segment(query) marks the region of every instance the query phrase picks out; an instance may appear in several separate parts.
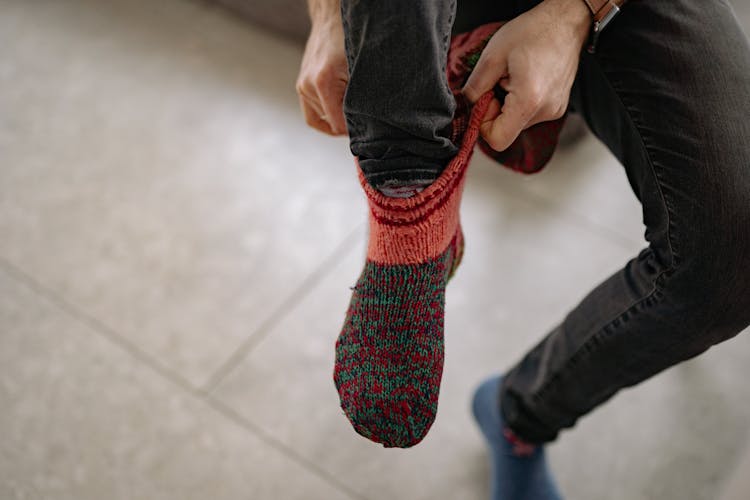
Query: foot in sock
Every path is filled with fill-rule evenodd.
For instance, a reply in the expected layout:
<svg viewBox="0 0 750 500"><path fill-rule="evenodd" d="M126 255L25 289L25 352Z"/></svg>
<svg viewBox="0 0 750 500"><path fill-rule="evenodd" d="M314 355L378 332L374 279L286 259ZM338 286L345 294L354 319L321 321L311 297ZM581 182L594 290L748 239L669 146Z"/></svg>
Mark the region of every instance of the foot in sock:
<svg viewBox="0 0 750 500"><path fill-rule="evenodd" d="M562 500L548 467L543 446L525 443L519 438L504 424L500 408L500 391L502 378L498 376L486 380L475 391L472 403L473 414L486 441L490 455L491 479L490 500Z"/></svg>
<svg viewBox="0 0 750 500"><path fill-rule="evenodd" d="M474 107L458 152L435 181L423 190L407 198L390 198L368 185L360 169L360 179L368 200L370 230L366 265L355 286L342 330L337 341L334 380L344 412L358 433L387 447L410 447L422 440L435 419L444 358L443 337L445 286L460 262L463 249L463 238L459 221L459 208L467 165L477 139L479 125L492 95L487 93Z"/></svg>

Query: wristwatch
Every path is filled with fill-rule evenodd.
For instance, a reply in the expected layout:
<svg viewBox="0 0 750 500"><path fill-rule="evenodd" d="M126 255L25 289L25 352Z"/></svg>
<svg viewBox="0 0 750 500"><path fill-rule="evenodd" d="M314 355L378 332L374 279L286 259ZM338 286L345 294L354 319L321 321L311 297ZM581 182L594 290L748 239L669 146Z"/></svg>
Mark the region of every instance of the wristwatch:
<svg viewBox="0 0 750 500"><path fill-rule="evenodd" d="M590 40L588 47L588 52L593 53L595 52L597 42L601 33L606 27L616 16L620 12L620 8L625 4L627 0L584 0L591 12L593 19L592 30Z"/></svg>

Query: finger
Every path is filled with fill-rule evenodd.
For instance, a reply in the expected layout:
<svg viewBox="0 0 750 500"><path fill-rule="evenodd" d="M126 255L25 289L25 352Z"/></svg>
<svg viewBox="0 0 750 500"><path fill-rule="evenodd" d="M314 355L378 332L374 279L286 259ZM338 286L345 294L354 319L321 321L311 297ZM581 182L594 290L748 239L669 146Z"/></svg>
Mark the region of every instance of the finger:
<svg viewBox="0 0 750 500"><path fill-rule="evenodd" d="M529 121L525 127L528 128L540 123L559 119L564 115L568 107L568 99L564 97L558 97L550 100L548 104L540 108Z"/></svg>
<svg viewBox="0 0 750 500"><path fill-rule="evenodd" d="M299 91L300 104L307 124L313 128L330 135L335 135L327 121L327 117L321 106L318 96L314 93L310 94L308 88L302 86Z"/></svg>
<svg viewBox="0 0 750 500"><path fill-rule="evenodd" d="M507 50L502 44L502 39L497 36L501 31L497 31L499 32L492 38L483 51L481 55L462 90L463 94L473 103L477 101L484 93L492 89L497 82L501 79L507 77Z"/></svg>
<svg viewBox="0 0 750 500"><path fill-rule="evenodd" d="M326 115L321 104L321 100L316 89L311 85L304 85L299 88L298 92L301 104L308 106L311 110L315 112L320 116Z"/></svg>
<svg viewBox="0 0 750 500"><path fill-rule="evenodd" d="M490 127L492 122L500 115L502 106L498 99L493 97L481 121L480 126L480 134L484 130L488 130L488 127Z"/></svg>
<svg viewBox="0 0 750 500"><path fill-rule="evenodd" d="M526 127L530 116L529 108L525 105L518 95L511 92L505 98L504 104L494 119L488 119L481 124L480 129L480 134L489 145L496 151L503 151L509 147ZM488 111L487 118L491 116Z"/></svg>
<svg viewBox="0 0 750 500"><path fill-rule="evenodd" d="M320 104L328 122L334 134L339 135L345 134L347 130L343 107L344 94L346 89L347 79L340 77L333 82L320 88L319 93L321 100Z"/></svg>
<svg viewBox="0 0 750 500"><path fill-rule="evenodd" d="M314 101L307 98L303 95L300 95L300 103L306 123L313 128L329 135L335 135L329 124L325 119L322 111L314 105Z"/></svg>

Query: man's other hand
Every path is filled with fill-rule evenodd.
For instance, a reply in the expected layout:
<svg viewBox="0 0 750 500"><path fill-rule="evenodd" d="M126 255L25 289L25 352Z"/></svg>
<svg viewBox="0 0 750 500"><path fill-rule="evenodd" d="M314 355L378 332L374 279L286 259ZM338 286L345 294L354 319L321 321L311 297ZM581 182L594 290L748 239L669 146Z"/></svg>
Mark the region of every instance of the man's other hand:
<svg viewBox="0 0 750 500"><path fill-rule="evenodd" d="M571 88L577 71L581 50L587 38L591 22L591 14L583 0L544 0L541 4L503 25L489 41L467 82L463 89L464 94L473 103L484 93L490 90L498 83L507 93L502 108L498 101L493 99L481 125L480 133L489 145L498 152L508 148L523 130L541 122L553 120L561 117L567 109Z"/></svg>
<svg viewBox="0 0 750 500"><path fill-rule="evenodd" d="M348 78L348 70L345 51L343 30L338 1L324 0L311 3L311 12L312 28L305 49L296 85L301 107L308 125L318 130L331 135L345 135L347 131L343 108L343 100Z"/></svg>

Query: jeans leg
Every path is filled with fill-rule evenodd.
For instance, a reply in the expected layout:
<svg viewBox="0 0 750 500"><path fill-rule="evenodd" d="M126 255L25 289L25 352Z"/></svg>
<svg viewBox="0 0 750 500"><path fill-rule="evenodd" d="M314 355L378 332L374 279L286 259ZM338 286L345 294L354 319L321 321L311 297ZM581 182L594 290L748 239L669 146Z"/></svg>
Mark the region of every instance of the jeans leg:
<svg viewBox="0 0 750 500"><path fill-rule="evenodd" d="M342 16L349 69L349 80L344 105L352 153L359 158L360 165L370 185L380 187L393 183L426 184L438 177L444 167L457 151L457 147L450 139L455 102L446 82L446 59L452 31L468 31L484 23L511 19L530 6L527 0L507 0L496 2L477 0L457 0L419 0L411 1L341 0Z"/></svg>
<svg viewBox="0 0 750 500"><path fill-rule="evenodd" d="M457 150L450 138L455 101L448 87L446 75L447 54L455 10L455 0L342 0L341 5L349 72L349 81L344 102L344 110L350 137L350 146L370 184L377 187L390 183L428 183L437 178L444 167Z"/></svg>
<svg viewBox="0 0 750 500"><path fill-rule="evenodd" d="M562 322L506 375L501 393L502 411L512 430L533 443L553 440L561 429L573 426L576 420L624 388L638 383L739 333L750 324L750 147L750 46L726 0L675 0L664 2L631 0L603 35L595 55L584 53L570 100L592 129L624 165L630 184L641 203L648 247L590 293Z"/></svg>

